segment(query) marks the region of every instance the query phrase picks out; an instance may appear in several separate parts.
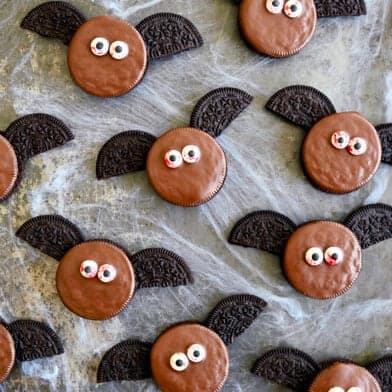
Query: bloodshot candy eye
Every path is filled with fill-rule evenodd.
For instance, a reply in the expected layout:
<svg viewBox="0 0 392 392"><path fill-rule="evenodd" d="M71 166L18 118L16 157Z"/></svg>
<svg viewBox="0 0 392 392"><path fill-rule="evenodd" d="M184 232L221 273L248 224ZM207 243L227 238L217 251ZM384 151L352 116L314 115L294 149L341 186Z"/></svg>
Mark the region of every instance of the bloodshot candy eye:
<svg viewBox="0 0 392 392"><path fill-rule="evenodd" d="M164 161L166 166L173 169L177 168L182 165L183 161L183 160L182 156L180 152L176 150L170 150L165 154Z"/></svg>
<svg viewBox="0 0 392 392"><path fill-rule="evenodd" d="M92 40L90 46L91 51L94 55L99 57L107 54L109 49L109 43L107 39L102 37L97 37Z"/></svg>
<svg viewBox="0 0 392 392"><path fill-rule="evenodd" d="M96 262L93 260L87 260L83 261L80 267L80 272L83 277L89 279L95 278L97 274L98 270L98 266Z"/></svg>
<svg viewBox="0 0 392 392"><path fill-rule="evenodd" d="M338 132L334 132L331 138L331 144L337 149L345 149L348 145L350 141L350 137L347 132L343 131L336 131Z"/></svg>
<svg viewBox="0 0 392 392"><path fill-rule="evenodd" d="M283 9L284 1L282 0L267 0L266 3L266 8L269 12L273 14L277 14L281 13Z"/></svg>

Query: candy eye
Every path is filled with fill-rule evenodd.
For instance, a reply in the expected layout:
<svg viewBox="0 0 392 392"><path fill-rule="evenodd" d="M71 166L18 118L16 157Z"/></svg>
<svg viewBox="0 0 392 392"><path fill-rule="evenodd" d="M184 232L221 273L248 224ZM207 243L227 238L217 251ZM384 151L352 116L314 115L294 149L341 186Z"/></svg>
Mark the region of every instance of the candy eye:
<svg viewBox="0 0 392 392"><path fill-rule="evenodd" d="M109 49L109 43L107 39L100 37L96 37L91 41L90 46L91 51L94 55L99 56L103 56L107 54Z"/></svg>
<svg viewBox="0 0 392 392"><path fill-rule="evenodd" d="M348 145L350 141L350 136L344 131L339 131L332 134L331 141L332 145L337 149L345 149Z"/></svg>
<svg viewBox="0 0 392 392"><path fill-rule="evenodd" d="M344 255L342 249L341 249L337 247L329 247L325 252L324 257L325 261L329 264L333 266L337 265L343 261Z"/></svg>
<svg viewBox="0 0 392 392"><path fill-rule="evenodd" d="M201 156L200 150L197 146L193 145L188 145L183 148L182 153L183 160L188 163L196 163L200 160L200 156Z"/></svg>
<svg viewBox="0 0 392 392"><path fill-rule="evenodd" d="M185 370L189 365L189 361L187 357L184 353L176 353L171 356L170 361L170 365L172 369L178 372L181 372Z"/></svg>
<svg viewBox="0 0 392 392"><path fill-rule="evenodd" d="M345 392L345 390L343 388L339 387L335 387L331 388L327 391L330 392Z"/></svg>
<svg viewBox="0 0 392 392"><path fill-rule="evenodd" d="M360 387L354 386L356 387L351 387L346 391L349 392L362 392L362 389Z"/></svg>
<svg viewBox="0 0 392 392"><path fill-rule="evenodd" d="M183 160L182 156L180 152L176 150L170 150L165 154L164 161L165 165L170 168L177 168L182 165L183 161Z"/></svg>
<svg viewBox="0 0 392 392"><path fill-rule="evenodd" d="M316 247L312 247L306 251L305 257L305 261L310 265L312 266L316 266L320 265L323 261L323 252L321 248Z"/></svg>
<svg viewBox="0 0 392 392"><path fill-rule="evenodd" d="M269 12L274 14L281 13L283 9L283 0L267 0L266 3L266 7Z"/></svg>
<svg viewBox="0 0 392 392"><path fill-rule="evenodd" d="M93 278L97 275L98 267L97 263L93 260L86 260L82 262L80 266L80 272L83 277L88 279L92 279Z"/></svg>
<svg viewBox="0 0 392 392"><path fill-rule="evenodd" d="M110 46L110 54L113 58L117 60L121 60L127 57L129 53L129 48L127 44L125 42L121 41L114 41Z"/></svg>
<svg viewBox="0 0 392 392"><path fill-rule="evenodd" d="M187 352L187 356L191 362L196 362L194 363L202 362L206 357L206 352L205 347L199 344L193 344L188 348Z"/></svg>
<svg viewBox="0 0 392 392"><path fill-rule="evenodd" d="M301 2L297 0L288 0L284 6L284 13L290 18L295 18L300 17L303 11L303 7Z"/></svg>
<svg viewBox="0 0 392 392"><path fill-rule="evenodd" d="M351 154L355 156L361 155L365 153L367 149L367 143L363 138L357 137L353 137L350 141L347 148L350 154Z"/></svg>
<svg viewBox="0 0 392 392"><path fill-rule="evenodd" d="M98 274L98 278L101 282L106 283L110 282L114 280L116 276L116 270L112 265L108 264L104 264L99 267Z"/></svg>

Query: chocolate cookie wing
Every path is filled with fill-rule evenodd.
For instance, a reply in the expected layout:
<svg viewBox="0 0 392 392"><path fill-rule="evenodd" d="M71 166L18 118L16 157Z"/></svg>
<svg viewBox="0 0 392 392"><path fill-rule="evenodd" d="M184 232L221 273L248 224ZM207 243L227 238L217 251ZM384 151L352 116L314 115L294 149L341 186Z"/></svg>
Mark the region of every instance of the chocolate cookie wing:
<svg viewBox="0 0 392 392"><path fill-rule="evenodd" d="M6 130L3 134L13 146L18 159L19 164L23 166L26 161L33 156L60 146L73 139L74 137L72 133L69 129L62 121L55 117L47 114L39 113L24 116L13 122Z"/></svg>
<svg viewBox="0 0 392 392"><path fill-rule="evenodd" d="M392 355L387 355L371 363L366 367L369 372L376 378L379 383L381 387L383 392L392 392Z"/></svg>
<svg viewBox="0 0 392 392"><path fill-rule="evenodd" d="M46 324L41 322L30 320L17 320L5 326L11 334L15 343L16 357L19 361L31 361L39 358L50 357L64 353L63 346L56 332Z"/></svg>
<svg viewBox="0 0 392 392"><path fill-rule="evenodd" d="M358 209L351 213L345 220L344 225L354 232L358 239L363 249L367 248L387 239L392 238L392 207L385 204L378 203L365 206Z"/></svg>
<svg viewBox="0 0 392 392"><path fill-rule="evenodd" d="M20 227L16 233L16 236L26 241L32 246L38 249L42 252L58 260L62 258L67 251L84 240L83 236L77 226L68 220L58 215L43 215L31 219L27 221Z"/></svg>
<svg viewBox="0 0 392 392"><path fill-rule="evenodd" d="M134 269L136 277L136 288L167 287L173 287L193 283L193 277L191 272L185 261L179 256L173 252L163 248L149 248L136 253L131 256L132 265Z"/></svg>
<svg viewBox="0 0 392 392"><path fill-rule="evenodd" d="M306 129L310 129L314 124L324 117L325 117L336 112L336 111L331 101L322 93L318 90L312 87L300 85L294 85L282 89L275 93L269 100L266 105L266 108L276 114L293 123Z"/></svg>
<svg viewBox="0 0 392 392"><path fill-rule="evenodd" d="M329 1L321 0L314 0L317 12L318 18L326 17L349 16L358 16L366 14L366 6L364 0L327 0Z"/></svg>
<svg viewBox="0 0 392 392"><path fill-rule="evenodd" d="M108 351L104 355L98 367L97 374L97 383L114 381L131 380L140 380L152 377L151 376L150 355L152 344L133 340L126 340L114 346Z"/></svg>
<svg viewBox="0 0 392 392"><path fill-rule="evenodd" d="M268 380L297 391L307 391L309 386L320 369L319 365L309 356L304 352L291 348L282 347L282 348L273 349L263 354L255 363L251 371L256 375L264 378Z"/></svg>
<svg viewBox="0 0 392 392"><path fill-rule="evenodd" d="M204 324L218 334L226 345L231 344L234 340L234 338L240 335L251 325L268 304L262 299L256 296L247 294L243 294L241 295L235 295L228 297L220 302L218 304L209 315Z"/></svg>
<svg viewBox="0 0 392 392"><path fill-rule="evenodd" d="M196 105L191 116L190 125L192 127L200 129L204 131L214 138L218 137L222 132L235 118L239 116L242 111L251 103L253 97L244 91L236 88L225 87L213 90L200 99Z"/></svg>
<svg viewBox="0 0 392 392"><path fill-rule="evenodd" d="M98 179L102 179L120 175L130 172L144 170L146 166L146 161L149 150L155 141L156 137L148 133L140 131L126 131L116 135L107 141L101 149L98 155L96 165L96 175Z"/></svg>
<svg viewBox="0 0 392 392"><path fill-rule="evenodd" d="M389 124L381 124L376 126L376 129L379 135L382 147L382 162L390 164L392 164L392 123L387 123Z"/></svg>
<svg viewBox="0 0 392 392"><path fill-rule="evenodd" d="M166 57L185 51L197 48L203 45L203 40L199 32L192 22L180 15L169 13L159 13L150 16L140 22L136 28L142 36L146 44L149 60L154 60Z"/></svg>
<svg viewBox="0 0 392 392"><path fill-rule="evenodd" d="M49 1L38 6L33 9L26 15L21 24L22 28L30 30L44 37L60 39L65 45L68 45L77 29L86 21L85 17L73 6L67 2L59 1Z"/></svg>
<svg viewBox="0 0 392 392"><path fill-rule="evenodd" d="M229 236L229 242L233 244L256 248L262 250L279 255L281 254L289 237L297 227L290 219L283 215L272 211L256 211L245 216L236 223Z"/></svg>

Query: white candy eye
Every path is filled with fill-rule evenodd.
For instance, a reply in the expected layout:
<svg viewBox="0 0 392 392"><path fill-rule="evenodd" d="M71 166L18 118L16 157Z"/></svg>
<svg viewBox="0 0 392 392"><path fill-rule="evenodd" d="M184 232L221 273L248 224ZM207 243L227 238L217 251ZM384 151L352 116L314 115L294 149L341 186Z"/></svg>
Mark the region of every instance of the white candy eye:
<svg viewBox="0 0 392 392"><path fill-rule="evenodd" d="M306 251L305 257L305 261L310 265L312 266L316 266L320 265L323 261L323 251L321 248L317 247L312 247Z"/></svg>
<svg viewBox="0 0 392 392"><path fill-rule="evenodd" d="M281 13L283 9L283 5L284 1L282 0L266 0L266 7L269 12L275 14Z"/></svg>
<svg viewBox="0 0 392 392"><path fill-rule="evenodd" d="M106 283L108 283L114 280L116 276L116 270L112 265L108 264L104 264L99 267L98 274L98 278L101 282Z"/></svg>
<svg viewBox="0 0 392 392"><path fill-rule="evenodd" d="M362 389L360 387L354 386L356 387L350 387L347 392L362 392Z"/></svg>
<svg viewBox="0 0 392 392"><path fill-rule="evenodd" d="M117 60L121 60L127 57L129 53L129 48L127 44L125 42L121 41L114 41L110 46L110 54L113 58Z"/></svg>
<svg viewBox="0 0 392 392"><path fill-rule="evenodd" d="M347 148L350 154L355 155L355 156L362 155L366 152L367 148L367 143L363 138L357 137L353 137L350 141Z"/></svg>
<svg viewBox="0 0 392 392"><path fill-rule="evenodd" d="M80 266L80 272L83 277L89 279L95 278L96 274L97 276L98 267L97 263L93 260L86 260L82 262Z"/></svg>
<svg viewBox="0 0 392 392"><path fill-rule="evenodd" d="M178 372L181 372L185 370L189 365L189 361L187 357L184 353L176 353L171 356L170 361L170 365L172 369Z"/></svg>
<svg viewBox="0 0 392 392"><path fill-rule="evenodd" d="M344 258L344 255L343 250L337 247L329 247L325 252L324 257L325 261L330 265L334 266L342 262Z"/></svg>
<svg viewBox="0 0 392 392"><path fill-rule="evenodd" d="M205 347L199 344L193 344L188 348L187 352L187 356L191 362L196 362L194 363L202 362L206 357L206 352Z"/></svg>
<svg viewBox="0 0 392 392"><path fill-rule="evenodd" d="M297 18L302 15L303 10L303 6L301 2L297 0L289 0L285 3L284 8L284 13L290 18Z"/></svg>
<svg viewBox="0 0 392 392"><path fill-rule="evenodd" d="M109 43L107 39L102 37L96 37L91 41L90 46L91 51L94 55L99 56L103 56L107 54L109 49Z"/></svg>
<svg viewBox="0 0 392 392"><path fill-rule="evenodd" d="M344 131L340 131L333 133L333 134L331 138L331 144L337 149L345 149L348 145L350 141L350 136Z"/></svg>
<svg viewBox="0 0 392 392"><path fill-rule="evenodd" d="M345 390L343 388L339 387L335 387L331 388L327 391L330 392L345 392Z"/></svg>
<svg viewBox="0 0 392 392"><path fill-rule="evenodd" d="M195 163L199 161L201 156L200 150L197 146L193 145L188 145L183 148L182 153L183 160L188 163Z"/></svg>
<svg viewBox="0 0 392 392"><path fill-rule="evenodd" d="M183 160L182 156L180 152L176 150L170 150L165 154L164 161L165 165L170 168L177 168L182 165L183 161Z"/></svg>

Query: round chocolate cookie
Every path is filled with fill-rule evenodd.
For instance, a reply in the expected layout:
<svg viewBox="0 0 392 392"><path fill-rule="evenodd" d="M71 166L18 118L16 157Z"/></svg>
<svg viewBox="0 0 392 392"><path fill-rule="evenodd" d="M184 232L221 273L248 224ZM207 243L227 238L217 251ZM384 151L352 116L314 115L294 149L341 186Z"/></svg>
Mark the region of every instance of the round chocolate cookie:
<svg viewBox="0 0 392 392"><path fill-rule="evenodd" d="M8 376L11 371L14 364L15 358L15 351L14 342L12 336L4 326L0 324L0 383L4 381Z"/></svg>
<svg viewBox="0 0 392 392"><path fill-rule="evenodd" d="M18 164L16 154L12 146L7 139L0 135L0 197L0 201L6 199L9 195L13 189L16 183L18 174Z"/></svg>
<svg viewBox="0 0 392 392"><path fill-rule="evenodd" d="M360 244L354 234L347 228L339 223L327 221L315 221L304 225L299 228L289 237L284 252L283 267L286 278L296 289L305 295L317 299L326 299L339 296L348 290L359 275L362 263L362 253Z"/></svg>
<svg viewBox="0 0 392 392"><path fill-rule="evenodd" d="M274 57L285 57L293 55L300 51L310 40L315 30L317 19L316 9L313 0L290 1L282 0L244 0L240 2L239 17L239 26L242 34L246 41L258 52Z"/></svg>
<svg viewBox="0 0 392 392"><path fill-rule="evenodd" d="M227 169L226 157L223 151L216 141L205 132L195 128L176 128L165 133L155 142L148 153L147 162L147 172L150 183L162 198L174 204L184 206L196 206L206 202L216 195L223 185L226 177Z"/></svg>
<svg viewBox="0 0 392 392"><path fill-rule="evenodd" d="M126 254L116 246L108 242L96 240L82 243L69 250L61 260L57 270L56 279L57 290L65 306L74 313L85 318L95 320L102 320L110 318L121 312L133 296L135 285L135 278L133 268Z"/></svg>
<svg viewBox="0 0 392 392"><path fill-rule="evenodd" d="M191 323L182 323L169 328L160 335L153 345L151 352L151 365L153 377L162 392L174 392L178 391L187 392L215 392L220 391L227 378L229 369L229 361L227 349L225 345L218 335L210 329L199 324Z"/></svg>
<svg viewBox="0 0 392 392"><path fill-rule="evenodd" d="M381 392L382 390L376 379L364 368L353 364L337 362L320 372L313 382L308 392Z"/></svg>
<svg viewBox="0 0 392 392"><path fill-rule="evenodd" d="M346 193L356 190L368 182L373 176L380 165L382 154L382 148L378 134L373 125L356 112L344 112L330 115L317 122L309 132L304 141L302 148L302 160L305 172L312 182L322 190L333 193Z"/></svg>
<svg viewBox="0 0 392 392"><path fill-rule="evenodd" d="M101 97L112 97L124 94L136 86L142 79L147 67L147 54L144 40L136 29L125 21L111 16L100 16L91 19L82 24L73 37L69 46L68 55L68 64L72 78L84 90L93 95Z"/></svg>

